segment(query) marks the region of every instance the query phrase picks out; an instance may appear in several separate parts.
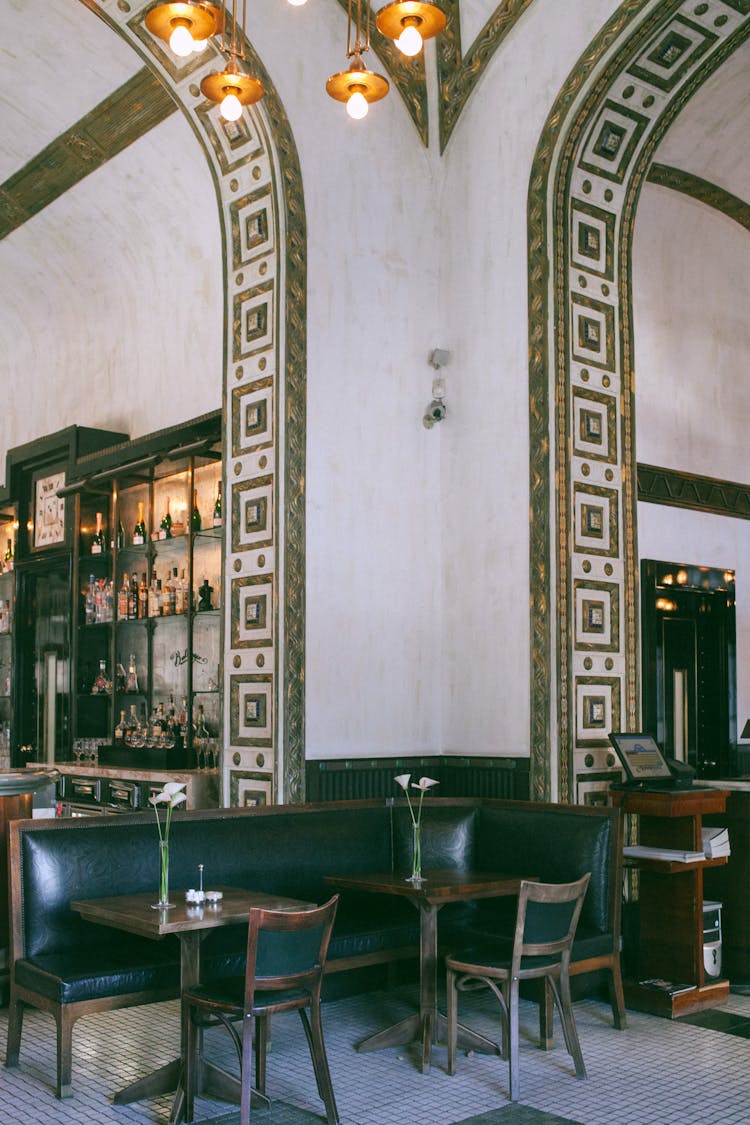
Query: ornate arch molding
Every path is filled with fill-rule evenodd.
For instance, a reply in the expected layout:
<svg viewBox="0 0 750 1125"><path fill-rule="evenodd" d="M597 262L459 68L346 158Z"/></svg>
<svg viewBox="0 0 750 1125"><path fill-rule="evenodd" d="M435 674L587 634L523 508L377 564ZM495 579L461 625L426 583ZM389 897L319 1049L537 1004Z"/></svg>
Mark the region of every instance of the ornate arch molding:
<svg viewBox="0 0 750 1125"><path fill-rule="evenodd" d="M563 88L545 124L532 167L528 203L530 384L531 742L532 791L536 799L583 800L609 784L608 730L636 726L639 720L635 427L632 351L631 251L635 210L646 172L664 132L700 85L750 33L750 0L632 0L621 5L581 59Z"/></svg>
<svg viewBox="0 0 750 1125"><path fill-rule="evenodd" d="M166 87L190 125L206 157L215 186L221 229L225 300L223 362L225 505L223 652L224 724L224 798L235 804L304 800L305 443L306 419L306 222L299 160L288 120L269 75L248 44L253 72L261 78L267 94L259 104L245 109L238 123L223 123L216 108L201 96L199 86L204 73L217 68L221 57L211 44L202 54L180 61L146 31L142 20L151 4L142 0L83 0L135 49ZM176 185L175 201L185 185Z"/></svg>

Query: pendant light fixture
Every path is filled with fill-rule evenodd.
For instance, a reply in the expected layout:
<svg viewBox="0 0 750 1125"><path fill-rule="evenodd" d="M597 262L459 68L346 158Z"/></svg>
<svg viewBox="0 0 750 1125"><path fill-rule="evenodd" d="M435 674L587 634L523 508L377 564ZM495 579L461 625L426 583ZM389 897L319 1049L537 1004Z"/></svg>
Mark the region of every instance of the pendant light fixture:
<svg viewBox="0 0 750 1125"><path fill-rule="evenodd" d="M393 40L398 49L406 56L416 56L422 48L424 40L433 37L442 31L446 24L446 15L437 5L427 0L394 0L377 12L376 25L382 35Z"/></svg>
<svg viewBox="0 0 750 1125"><path fill-rule="evenodd" d="M257 102L264 96L264 89L260 80L248 75L240 64L240 60L246 61L244 28L246 21L246 0L242 0L242 20L241 25L237 17L237 0L232 0L232 4L229 33L226 18L222 26L221 35L221 50L228 55L228 63L222 71L209 73L202 81L200 88L205 97L214 102L219 103L222 117L229 121L237 121L241 115L243 107Z"/></svg>
<svg viewBox="0 0 750 1125"><path fill-rule="evenodd" d="M185 57L205 49L209 37L219 32L223 25L222 12L219 8L209 3L193 2L189 0L171 0L171 2L160 4L150 10L145 17L146 26L151 33L167 42L175 55Z"/></svg>
<svg viewBox="0 0 750 1125"><path fill-rule="evenodd" d="M389 89L389 83L384 77L368 70L361 56L370 48L370 10L368 0L348 0L347 45L347 58L352 60L347 70L330 76L326 84L326 91L333 99L345 103L349 116L356 120L362 119L367 115L370 103L378 101L385 97ZM365 2L366 14L364 28L362 21L362 2ZM352 30L354 30L354 41L352 44Z"/></svg>

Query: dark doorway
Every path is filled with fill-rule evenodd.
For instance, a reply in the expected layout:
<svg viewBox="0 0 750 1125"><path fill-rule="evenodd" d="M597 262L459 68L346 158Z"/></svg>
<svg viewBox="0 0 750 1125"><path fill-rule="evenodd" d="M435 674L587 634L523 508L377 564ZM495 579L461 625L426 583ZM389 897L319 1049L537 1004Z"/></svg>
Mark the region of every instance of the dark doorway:
<svg viewBox="0 0 750 1125"><path fill-rule="evenodd" d="M643 728L654 734L667 755L695 766L698 775L706 778L737 776L736 726L736 653L734 573L705 567L645 560L641 564Z"/></svg>

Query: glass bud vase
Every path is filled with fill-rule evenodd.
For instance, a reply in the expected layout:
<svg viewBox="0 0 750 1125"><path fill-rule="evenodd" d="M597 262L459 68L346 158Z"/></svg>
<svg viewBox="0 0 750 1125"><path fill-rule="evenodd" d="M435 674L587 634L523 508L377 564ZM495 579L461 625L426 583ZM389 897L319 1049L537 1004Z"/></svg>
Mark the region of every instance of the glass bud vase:
<svg viewBox="0 0 750 1125"><path fill-rule="evenodd" d="M413 823L413 840L412 871L407 880L415 886L421 886L423 880L421 862L421 823Z"/></svg>
<svg viewBox="0 0 750 1125"><path fill-rule="evenodd" d="M163 840L159 842L159 900L151 906L154 909L162 909L164 910L172 908L174 904L169 901L169 846L168 842Z"/></svg>

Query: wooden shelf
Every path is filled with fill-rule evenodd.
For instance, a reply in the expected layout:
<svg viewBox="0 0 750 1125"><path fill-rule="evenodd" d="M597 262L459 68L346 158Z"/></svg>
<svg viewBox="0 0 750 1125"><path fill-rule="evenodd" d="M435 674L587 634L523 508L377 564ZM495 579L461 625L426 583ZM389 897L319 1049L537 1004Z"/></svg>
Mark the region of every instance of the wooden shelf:
<svg viewBox="0 0 750 1125"><path fill-rule="evenodd" d="M677 1018L724 1003L729 996L729 980L718 980L702 986L697 986L689 991L677 993L673 995L642 986L636 982L624 981L624 989L626 1006L635 1010L667 1018Z"/></svg>
<svg viewBox="0 0 750 1125"><path fill-rule="evenodd" d="M724 856L686 862L663 860L644 857L635 857L625 856L623 862L625 868L636 868L669 875L693 871L707 867L726 865L728 857Z"/></svg>
<svg viewBox="0 0 750 1125"><path fill-rule="evenodd" d="M625 858L627 865L639 869L639 934L635 973L638 980L624 983L626 1004L634 1009L669 1018L676 1018L725 1002L729 992L729 981L706 978L703 953L703 869L727 865L727 857L704 858L689 862L633 856ZM653 792L615 790L612 794L614 804L621 806L624 813L638 815L640 843L647 847L696 853L702 851L702 814L723 812L729 793L725 790L695 788L688 790ZM696 986L674 994L640 985L637 981L658 978Z"/></svg>

